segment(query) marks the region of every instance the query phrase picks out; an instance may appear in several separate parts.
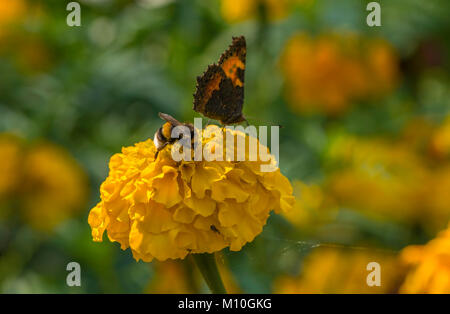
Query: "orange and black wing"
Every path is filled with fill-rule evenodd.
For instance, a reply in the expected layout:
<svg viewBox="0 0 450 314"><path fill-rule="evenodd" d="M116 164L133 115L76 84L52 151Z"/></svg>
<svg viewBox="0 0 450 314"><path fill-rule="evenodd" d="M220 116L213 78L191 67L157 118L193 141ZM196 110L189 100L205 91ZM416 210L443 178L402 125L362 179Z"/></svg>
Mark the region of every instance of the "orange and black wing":
<svg viewBox="0 0 450 314"><path fill-rule="evenodd" d="M242 111L244 98L244 85L246 46L245 37L233 37L233 41L229 48L221 55L218 64L213 64L209 66L202 76L197 77L197 87L194 96L194 110L209 118L219 120L224 124L231 124L245 121Z"/></svg>

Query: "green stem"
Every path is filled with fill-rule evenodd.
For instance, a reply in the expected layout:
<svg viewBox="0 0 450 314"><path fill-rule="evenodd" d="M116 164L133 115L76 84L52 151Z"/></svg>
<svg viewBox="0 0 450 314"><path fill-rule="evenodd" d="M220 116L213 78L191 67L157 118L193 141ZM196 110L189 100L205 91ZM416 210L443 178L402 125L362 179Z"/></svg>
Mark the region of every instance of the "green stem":
<svg viewBox="0 0 450 314"><path fill-rule="evenodd" d="M203 253L205 254L193 254L191 255L194 261L204 278L208 286L213 294L225 294L227 293L225 289L216 264L215 255L213 254Z"/></svg>

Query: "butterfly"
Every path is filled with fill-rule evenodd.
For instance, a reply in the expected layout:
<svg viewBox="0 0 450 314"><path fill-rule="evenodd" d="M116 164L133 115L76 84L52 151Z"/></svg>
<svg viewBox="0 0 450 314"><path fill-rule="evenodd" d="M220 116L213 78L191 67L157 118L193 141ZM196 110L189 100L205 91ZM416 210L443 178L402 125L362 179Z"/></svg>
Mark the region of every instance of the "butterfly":
<svg viewBox="0 0 450 314"><path fill-rule="evenodd" d="M247 121L242 113L244 98L244 83L246 50L246 42L244 36L232 37L232 43L226 51L221 56L217 64L209 65L207 69L201 76L197 77L197 82L196 91L194 95L194 103L193 110L202 114L206 117L220 121L223 125L227 125Z"/></svg>

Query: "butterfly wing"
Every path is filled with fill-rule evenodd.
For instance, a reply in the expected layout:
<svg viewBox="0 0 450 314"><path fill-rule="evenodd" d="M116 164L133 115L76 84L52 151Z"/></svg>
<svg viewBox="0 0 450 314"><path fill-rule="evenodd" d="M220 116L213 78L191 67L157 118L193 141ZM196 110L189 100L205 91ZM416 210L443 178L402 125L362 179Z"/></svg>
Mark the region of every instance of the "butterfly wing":
<svg viewBox="0 0 450 314"><path fill-rule="evenodd" d="M245 120L242 113L244 94L244 79L245 69L246 47L245 37L234 37L231 45L220 57L218 64L213 64L209 66L202 76L197 77L197 87L194 96L194 105L193 109L207 117L214 119L219 120L224 124L231 124L240 122Z"/></svg>

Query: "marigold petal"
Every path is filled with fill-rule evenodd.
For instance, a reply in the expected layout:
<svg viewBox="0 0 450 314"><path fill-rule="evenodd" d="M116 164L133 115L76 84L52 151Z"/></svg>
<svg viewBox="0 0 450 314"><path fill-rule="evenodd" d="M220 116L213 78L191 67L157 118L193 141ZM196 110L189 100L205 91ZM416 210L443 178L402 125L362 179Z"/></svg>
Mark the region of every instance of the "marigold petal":
<svg viewBox="0 0 450 314"><path fill-rule="evenodd" d="M162 173L154 178L152 183L153 191L151 199L159 203L164 204L168 208L174 206L183 200L179 192L179 188L177 179L178 173L175 168L167 166L162 166Z"/></svg>

